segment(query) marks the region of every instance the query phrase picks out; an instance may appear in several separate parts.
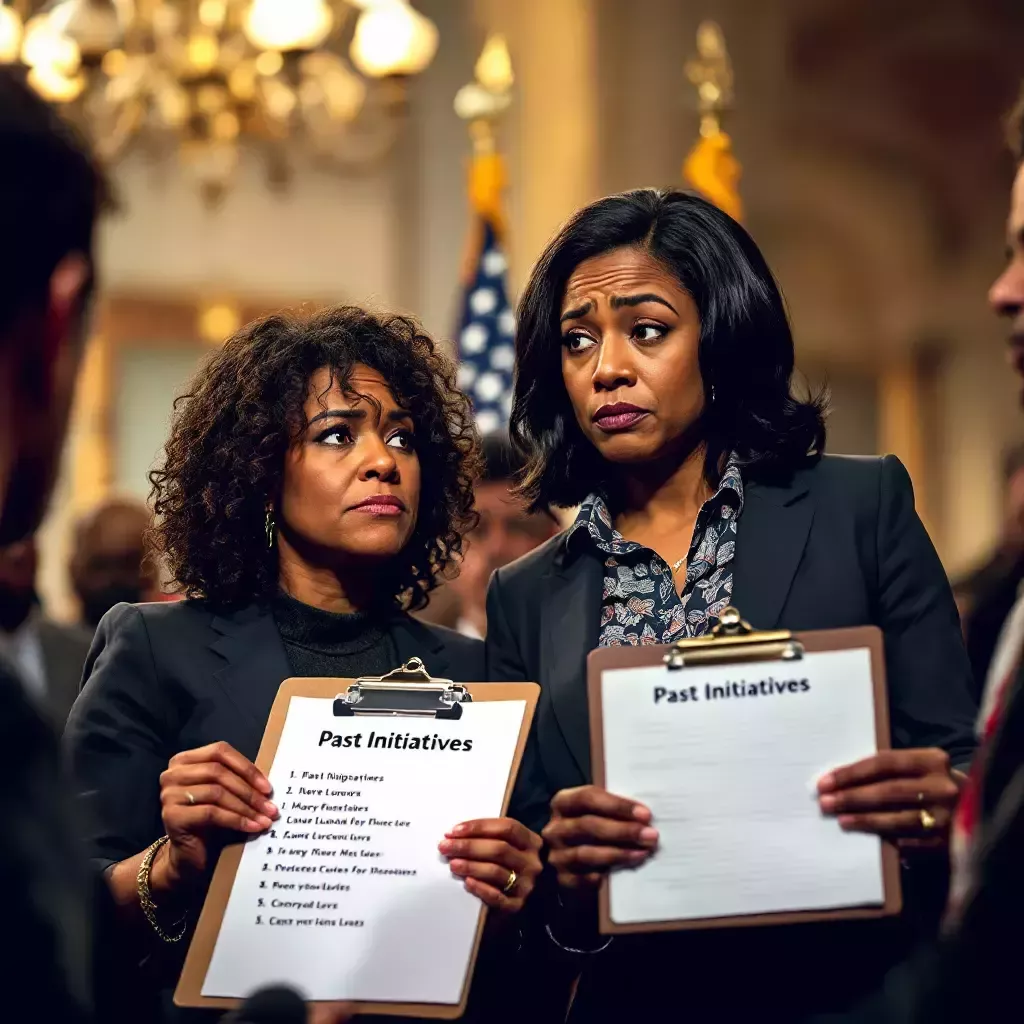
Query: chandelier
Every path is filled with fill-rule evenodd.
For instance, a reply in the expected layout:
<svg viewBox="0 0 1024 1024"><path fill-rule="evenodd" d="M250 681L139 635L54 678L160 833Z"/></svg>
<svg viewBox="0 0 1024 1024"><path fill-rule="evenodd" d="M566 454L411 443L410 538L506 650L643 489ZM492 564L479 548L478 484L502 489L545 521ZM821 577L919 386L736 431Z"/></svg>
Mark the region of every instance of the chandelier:
<svg viewBox="0 0 1024 1024"><path fill-rule="evenodd" d="M218 203L230 185L243 148L259 151L272 185L286 184L298 156L338 170L368 168L386 156L401 127L406 80L424 70L433 58L439 40L435 25L405 0L5 0L0 0L0 63L23 64L30 84L45 98L60 105L90 139L101 159L111 164L136 147L158 156L176 152L210 204Z"/></svg>

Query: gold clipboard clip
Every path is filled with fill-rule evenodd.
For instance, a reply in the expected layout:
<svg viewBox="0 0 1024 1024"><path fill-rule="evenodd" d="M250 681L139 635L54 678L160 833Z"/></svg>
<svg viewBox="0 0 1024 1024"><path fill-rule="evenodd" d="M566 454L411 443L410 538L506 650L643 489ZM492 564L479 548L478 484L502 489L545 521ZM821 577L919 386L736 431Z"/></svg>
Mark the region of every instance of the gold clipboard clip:
<svg viewBox="0 0 1024 1024"><path fill-rule="evenodd" d="M755 631L741 616L737 608L730 606L722 611L718 624L708 636L681 639L675 642L662 660L670 671L699 665L720 664L747 661L778 660L799 660L804 654L803 645L787 630L767 631Z"/></svg>
<svg viewBox="0 0 1024 1024"><path fill-rule="evenodd" d="M360 677L351 684L345 693L336 695L333 704L334 716L409 716L456 720L461 718L463 704L473 701L467 688L448 679L432 678L421 658L412 658L396 669L379 677Z"/></svg>

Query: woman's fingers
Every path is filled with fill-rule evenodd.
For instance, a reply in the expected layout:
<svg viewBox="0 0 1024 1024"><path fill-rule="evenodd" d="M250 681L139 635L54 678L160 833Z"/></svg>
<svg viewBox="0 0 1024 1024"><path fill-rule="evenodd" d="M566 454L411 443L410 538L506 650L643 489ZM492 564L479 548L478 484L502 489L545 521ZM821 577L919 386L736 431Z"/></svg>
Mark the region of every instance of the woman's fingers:
<svg viewBox="0 0 1024 1024"><path fill-rule="evenodd" d="M192 793L195 799L200 800L197 790L208 787L231 794L253 810L254 814L275 818L279 815L276 806L243 777L219 762L181 764L170 767L161 775L161 789L179 788ZM205 802L219 802L214 798Z"/></svg>
<svg viewBox="0 0 1024 1024"><path fill-rule="evenodd" d="M519 912L522 908L525 901L525 896L520 896L514 893L509 895L504 894L499 888L473 877L467 877L464 882L465 889L479 899L486 905L500 912L511 914Z"/></svg>
<svg viewBox="0 0 1024 1024"><path fill-rule="evenodd" d="M446 834L448 838L487 838L503 841L521 850L539 850L542 845L541 837L514 819L507 818L481 819L464 822L456 825Z"/></svg>
<svg viewBox="0 0 1024 1024"><path fill-rule="evenodd" d="M190 834L208 831L211 827L252 834L262 832L273 825L269 818L253 819L226 809L216 804L169 804L163 808L163 818L165 826L173 839L175 833Z"/></svg>
<svg viewBox="0 0 1024 1024"><path fill-rule="evenodd" d="M553 816L567 818L576 818L586 815L592 815L624 821L637 821L645 824L651 821L651 811L642 805L626 798L617 796L595 786L589 785L559 791L552 800L551 805Z"/></svg>
<svg viewBox="0 0 1024 1024"><path fill-rule="evenodd" d="M227 811L259 823L261 828L271 827L272 821L270 816L258 811L228 790L217 784L194 785L186 789L182 787L171 787L163 789L161 793L161 801L164 809L172 805L194 806L211 804L219 806Z"/></svg>
<svg viewBox="0 0 1024 1024"><path fill-rule="evenodd" d="M838 824L846 831L871 833L888 839L916 839L931 840L941 837L949 827L951 816L946 808L935 808L930 814L932 823L930 827L925 826L925 819L920 810L912 811L883 812L843 815L838 816Z"/></svg>
<svg viewBox="0 0 1024 1024"><path fill-rule="evenodd" d="M616 847L635 847L652 848L657 844L658 832L651 826L636 821L626 822L602 818L592 814L576 818L553 818L544 829L543 836L550 846L557 847L587 845L604 845Z"/></svg>
<svg viewBox="0 0 1024 1024"><path fill-rule="evenodd" d="M501 840L469 839L445 839L439 845L440 852L450 859L454 858L493 863L503 867L507 876L509 870L518 870L524 866L529 854Z"/></svg>
<svg viewBox="0 0 1024 1024"><path fill-rule="evenodd" d="M257 769L255 765L224 740L208 745L179 753L170 760L169 768L175 768L179 766L215 762L222 764L266 796L271 794L272 788L267 778Z"/></svg>
<svg viewBox="0 0 1024 1024"><path fill-rule="evenodd" d="M625 849L608 846L594 846L584 845L552 850L549 856L549 863L560 875L564 873L589 874L596 872L606 872L612 869L622 867L634 867L644 862L650 855L652 851L648 849Z"/></svg>
<svg viewBox="0 0 1024 1024"><path fill-rule="evenodd" d="M820 779L818 785L819 793L831 793L837 790L861 786L869 783L897 778L920 777L934 773L948 776L950 772L949 756L943 750L936 748L883 751L855 763L837 768Z"/></svg>
<svg viewBox="0 0 1024 1024"><path fill-rule="evenodd" d="M939 775L905 779L893 779L824 794L819 797L820 807L827 813L871 811L887 809L945 806L955 802L960 791L951 777Z"/></svg>

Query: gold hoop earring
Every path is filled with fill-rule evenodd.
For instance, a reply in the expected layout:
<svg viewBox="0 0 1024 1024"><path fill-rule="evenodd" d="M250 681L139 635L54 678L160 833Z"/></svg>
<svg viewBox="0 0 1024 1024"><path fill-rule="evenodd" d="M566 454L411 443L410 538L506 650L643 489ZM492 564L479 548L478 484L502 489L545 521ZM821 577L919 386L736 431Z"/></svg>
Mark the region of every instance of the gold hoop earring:
<svg viewBox="0 0 1024 1024"><path fill-rule="evenodd" d="M275 524L272 508L268 507L266 511L265 524L265 532L268 550L274 546Z"/></svg>

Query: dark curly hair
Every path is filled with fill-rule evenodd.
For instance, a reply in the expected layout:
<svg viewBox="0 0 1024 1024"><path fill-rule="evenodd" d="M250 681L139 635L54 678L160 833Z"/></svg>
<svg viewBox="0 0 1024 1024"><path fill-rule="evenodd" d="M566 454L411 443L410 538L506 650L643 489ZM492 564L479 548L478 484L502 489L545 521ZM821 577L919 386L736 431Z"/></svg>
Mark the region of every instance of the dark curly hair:
<svg viewBox="0 0 1024 1024"><path fill-rule="evenodd" d="M159 520L153 536L180 592L225 606L267 600L278 586L277 549L265 544L265 508L281 489L286 452L307 427L304 407L312 375L325 366L344 388L356 363L375 369L389 384L396 400L413 415L422 483L416 529L392 570L381 578L382 595L411 610L425 606L430 591L461 550L463 534L474 526L473 483L479 471L479 446L468 401L455 385L455 368L415 320L399 315L380 315L346 305L307 315L275 314L242 327L203 367L177 402L163 465L150 474L153 508Z"/></svg>
<svg viewBox="0 0 1024 1024"><path fill-rule="evenodd" d="M519 303L516 349L517 368L510 431L513 443L527 456L519 488L535 508L578 505L592 490L608 496L615 486L615 470L583 436L577 424L562 378L560 312L567 281L580 262L621 247L638 247L665 266L691 295L700 313L699 367L707 395L715 394L705 411L706 477L715 486L723 454L737 452L747 478L762 480L783 477L819 459L825 445L826 392L805 400L791 393L795 347L780 291L759 249L744 228L703 198L679 191L642 189L602 198L577 212L550 243L534 267Z"/></svg>

